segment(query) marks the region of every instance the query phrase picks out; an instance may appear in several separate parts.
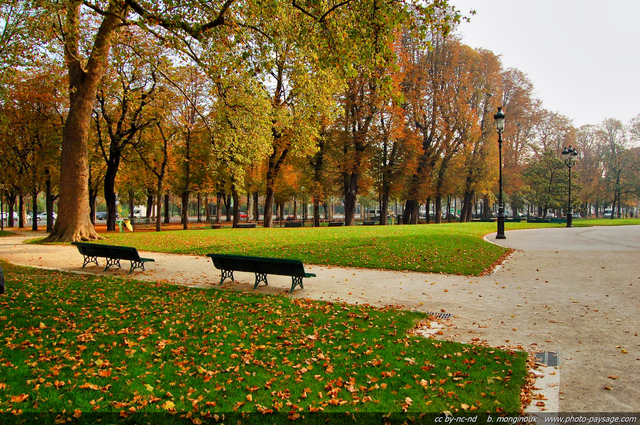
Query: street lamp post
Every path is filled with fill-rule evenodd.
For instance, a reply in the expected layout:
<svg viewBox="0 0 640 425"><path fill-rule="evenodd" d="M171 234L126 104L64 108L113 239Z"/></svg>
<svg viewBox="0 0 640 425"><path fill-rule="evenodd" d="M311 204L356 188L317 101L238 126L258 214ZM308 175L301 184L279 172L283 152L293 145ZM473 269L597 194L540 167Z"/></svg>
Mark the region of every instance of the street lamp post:
<svg viewBox="0 0 640 425"><path fill-rule="evenodd" d="M567 148L565 147L562 152L565 164L568 168L569 172L568 202L567 217L567 223L566 227L572 227L572 200L571 196L572 192L571 175L571 170L575 163L577 159L578 153L571 145Z"/></svg>
<svg viewBox="0 0 640 425"><path fill-rule="evenodd" d="M504 214L503 191L502 166L502 134L504 130L505 115L501 107L498 107L498 111L494 116L494 118L498 135L499 151L499 207L497 221L497 230L496 239L506 239L505 232L505 218Z"/></svg>

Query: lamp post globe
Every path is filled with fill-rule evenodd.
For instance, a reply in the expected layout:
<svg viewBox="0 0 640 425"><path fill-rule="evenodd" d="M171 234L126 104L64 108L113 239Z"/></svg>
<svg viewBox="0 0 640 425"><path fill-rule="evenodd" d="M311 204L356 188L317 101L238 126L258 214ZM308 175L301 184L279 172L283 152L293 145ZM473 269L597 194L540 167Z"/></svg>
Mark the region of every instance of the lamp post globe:
<svg viewBox="0 0 640 425"><path fill-rule="evenodd" d="M496 239L506 239L505 230L505 218L504 214L503 191L502 166L502 134L504 130L505 120L505 115L500 106L494 117L496 128L498 134L499 154L499 196L498 200L499 206L497 221L497 230Z"/></svg>

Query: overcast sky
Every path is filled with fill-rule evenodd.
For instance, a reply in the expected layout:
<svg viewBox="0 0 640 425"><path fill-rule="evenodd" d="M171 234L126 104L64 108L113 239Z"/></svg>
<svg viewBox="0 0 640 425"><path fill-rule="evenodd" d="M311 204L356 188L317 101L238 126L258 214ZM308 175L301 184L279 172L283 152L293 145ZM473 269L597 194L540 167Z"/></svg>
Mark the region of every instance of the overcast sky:
<svg viewBox="0 0 640 425"><path fill-rule="evenodd" d="M515 67L527 74L545 108L569 117L576 127L587 124L598 124L607 118L615 118L627 122L640 113L640 0L449 0L465 15L473 8L477 12L468 23L462 23L458 32L464 43L474 48L482 47L500 55L505 68Z"/></svg>

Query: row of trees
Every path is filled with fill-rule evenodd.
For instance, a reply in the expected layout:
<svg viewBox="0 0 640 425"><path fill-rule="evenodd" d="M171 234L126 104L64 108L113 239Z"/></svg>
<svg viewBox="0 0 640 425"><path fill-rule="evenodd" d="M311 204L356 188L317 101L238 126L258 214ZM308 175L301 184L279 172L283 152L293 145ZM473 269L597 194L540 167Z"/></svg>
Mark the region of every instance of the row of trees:
<svg viewBox="0 0 640 425"><path fill-rule="evenodd" d="M33 18L57 17L57 40L46 32L37 37L38 43L16 37L1 42L20 53L19 46L47 53L16 66L26 56L16 54L11 67L5 66L2 77L0 160L5 171L0 177L10 209L22 205L22 197L45 192L48 205L59 196L60 217L50 237L57 240L97 238L89 219L94 216L96 200L102 194L108 206L108 229L115 229L116 195L131 200L141 195L168 211L169 192L179 196L184 206L194 197L234 207L234 221L238 220L240 194L247 194L247 210L257 210L262 202L265 226L272 226L274 209L304 193L313 200L315 222L319 225L321 204L336 196L344 200L346 225L354 224L357 197L374 195L380 201L381 223L386 223L389 202L404 202L404 223L417 223L421 205L432 204L436 222L443 220L443 199L461 199L461 220L469 221L479 198L487 215L494 200L498 170L496 134L492 116L500 104L507 113L504 150L505 190L514 212L527 204L535 206L539 215L566 205L567 172L558 154L564 146L572 145L582 153L574 180L577 203L587 207L614 203L618 208L638 195L638 119L626 124L613 120L575 130L567 118L543 108L526 76L516 69L503 70L499 59L491 51L470 49L448 33L460 16L444 2L416 3L405 7L373 1L267 3L246 5L230 1L212 5L202 16L201 4L188 4L169 19L169 9L128 1L86 7L72 1L42 9L28 8L24 2L8 2L15 9L2 17L9 26L29 28ZM188 224L187 208L182 208L184 227ZM156 214L156 228L160 231L162 214ZM188 16L204 17L197 23Z"/></svg>

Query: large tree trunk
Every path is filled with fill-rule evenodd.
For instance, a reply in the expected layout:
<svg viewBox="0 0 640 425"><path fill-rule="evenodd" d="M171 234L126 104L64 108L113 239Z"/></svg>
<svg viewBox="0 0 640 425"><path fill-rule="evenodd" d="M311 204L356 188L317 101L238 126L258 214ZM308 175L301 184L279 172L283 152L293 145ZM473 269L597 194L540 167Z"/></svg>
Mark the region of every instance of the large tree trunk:
<svg viewBox="0 0 640 425"><path fill-rule="evenodd" d="M38 228L38 211L37 209L38 205L37 200L37 196L38 192L35 188L32 195L32 230L37 232ZM615 207L615 202L614 205Z"/></svg>
<svg viewBox="0 0 640 425"><path fill-rule="evenodd" d="M202 222L201 217L201 194L198 192L196 196L197 208L197 223L201 223Z"/></svg>
<svg viewBox="0 0 640 425"><path fill-rule="evenodd" d="M15 194L11 196L7 193L6 199L8 208L7 227L12 228L13 228L15 224L13 215L15 210L16 198ZM0 191L0 196L2 196L2 194Z"/></svg>
<svg viewBox="0 0 640 425"><path fill-rule="evenodd" d="M163 186L162 177L160 177L159 179L158 177L157 188L157 209L155 219L155 223L156 231L159 232L162 230L161 227L161 223L162 217L161 210L162 194Z"/></svg>
<svg viewBox="0 0 640 425"><path fill-rule="evenodd" d="M472 222L473 204L473 192L465 191L463 198L463 203L461 211L460 220L462 222Z"/></svg>
<svg viewBox="0 0 640 425"><path fill-rule="evenodd" d="M107 168L105 173L104 186L104 193L107 210L107 231L115 231L116 227L116 215L117 207L116 202L115 183L120 161L120 154L111 149L109 160L107 162Z"/></svg>
<svg viewBox="0 0 640 425"><path fill-rule="evenodd" d="M119 17L123 3L115 2L110 3L109 10L105 15L96 35L92 51L84 68L80 53L80 17L81 1L70 1L67 10L66 20L65 55L69 75L70 103L62 137L61 168L59 199L59 216L51 233L46 239L47 242L92 240L100 238L90 220L89 193L88 139L91 116L98 88L107 67L112 35L120 22Z"/></svg>
<svg viewBox="0 0 640 425"><path fill-rule="evenodd" d="M256 191L254 193L254 204L253 202L254 210L254 220L259 221L260 216L259 203L259 193L260 192Z"/></svg>
<svg viewBox="0 0 640 425"><path fill-rule="evenodd" d="M26 211L24 203L24 197L21 191L18 197L19 221L18 226L19 228L23 228L25 227L26 215Z"/></svg>
<svg viewBox="0 0 640 425"><path fill-rule="evenodd" d="M170 221L170 217L169 204L170 198L168 193L164 195L164 223L169 225Z"/></svg>
<svg viewBox="0 0 640 425"><path fill-rule="evenodd" d="M440 196L436 196L434 201L435 217L435 223L438 224L442 223L442 199Z"/></svg>
<svg viewBox="0 0 640 425"><path fill-rule="evenodd" d="M268 185L267 186L265 199L264 212L264 226L265 228L269 227L273 227L273 213L274 193L274 189Z"/></svg>
<svg viewBox="0 0 640 425"><path fill-rule="evenodd" d="M318 197L314 197L313 200L313 226L316 227L320 227L320 200Z"/></svg>
<svg viewBox="0 0 640 425"><path fill-rule="evenodd" d="M232 191L233 205L233 223L232 225L235 229L238 225L239 221L239 196L235 186L232 186L231 191Z"/></svg>
<svg viewBox="0 0 640 425"><path fill-rule="evenodd" d="M282 150L278 157L278 151L277 147L280 143L276 140L284 136L274 129L273 132L275 141L274 144L274 152L269 156L268 167L266 177L266 191L264 211L264 227L273 227L273 210L276 180L289 151L289 145L285 143L286 145Z"/></svg>
<svg viewBox="0 0 640 425"><path fill-rule="evenodd" d="M358 173L349 173L345 178L343 192L345 207L345 226L351 226L355 225L355 214L357 198Z"/></svg>
<svg viewBox="0 0 640 425"><path fill-rule="evenodd" d="M382 194L380 213L380 224L383 225L387 225L389 222L388 207L389 209L389 200L390 196L389 191L384 191L386 192Z"/></svg>
<svg viewBox="0 0 640 425"><path fill-rule="evenodd" d="M186 190L182 192L182 201L181 218L181 222L183 227L183 231L188 229L189 211L188 212L189 204L189 198L190 192Z"/></svg>
<svg viewBox="0 0 640 425"><path fill-rule="evenodd" d="M53 228L53 197L51 193L51 181L47 172L47 179L45 183L45 188L46 212L46 226L47 232L51 232Z"/></svg>
<svg viewBox="0 0 640 425"><path fill-rule="evenodd" d="M420 204L417 200L413 199L407 199L405 204L405 208L403 212L402 221L403 224L416 224L418 223ZM428 217L428 211L427 214Z"/></svg>
<svg viewBox="0 0 640 425"><path fill-rule="evenodd" d="M153 215L154 198L153 194L148 193L147 196L147 203L146 217L144 218L150 219Z"/></svg>

